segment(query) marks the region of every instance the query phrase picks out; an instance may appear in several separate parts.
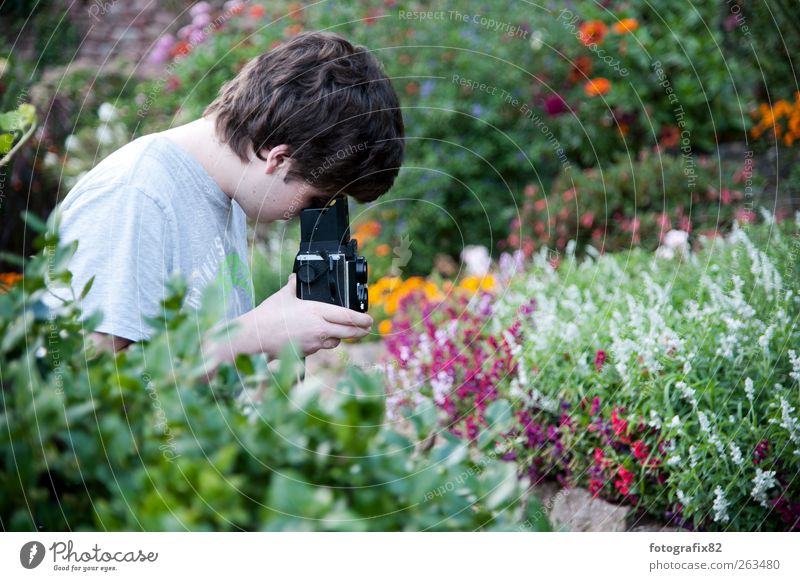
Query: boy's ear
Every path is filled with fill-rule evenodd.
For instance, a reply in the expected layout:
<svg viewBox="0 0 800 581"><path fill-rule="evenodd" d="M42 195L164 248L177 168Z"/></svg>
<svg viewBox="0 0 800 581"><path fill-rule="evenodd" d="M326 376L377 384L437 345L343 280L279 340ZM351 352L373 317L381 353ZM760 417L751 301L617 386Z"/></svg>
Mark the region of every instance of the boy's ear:
<svg viewBox="0 0 800 581"><path fill-rule="evenodd" d="M285 168L288 168L288 164L290 163L290 154L291 150L289 146L285 144L281 144L269 149L264 148L261 152L261 158L265 160L265 174L272 174Z"/></svg>

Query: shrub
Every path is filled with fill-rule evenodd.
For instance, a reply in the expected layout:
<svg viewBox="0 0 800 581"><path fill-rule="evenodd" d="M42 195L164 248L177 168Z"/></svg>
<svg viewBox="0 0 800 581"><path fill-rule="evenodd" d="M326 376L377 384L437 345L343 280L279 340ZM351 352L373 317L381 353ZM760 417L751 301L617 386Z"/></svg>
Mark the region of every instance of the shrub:
<svg viewBox="0 0 800 581"><path fill-rule="evenodd" d="M635 506L638 510L693 529L787 530L800 528L800 424L798 419L800 278L795 262L800 247L800 222L736 228L727 238L710 241L702 252L666 261L641 250L580 260L570 255L554 270L545 250L537 254L528 271L491 296L465 304L406 298L394 323L396 333L386 338L391 357L387 370L395 385L390 397L399 410L413 392L432 397L449 416L445 423L469 438L481 438L481 408L497 398L511 400L517 423L500 445L505 457L534 479L556 478L566 485L586 486L596 495Z"/></svg>
<svg viewBox="0 0 800 581"><path fill-rule="evenodd" d="M572 176L559 178L546 196L539 196L536 186L529 184L519 216L512 221L509 237L499 243L500 248L522 249L529 256L534 250L548 246L562 253L571 240L579 248L591 245L602 252L621 250L640 245L647 249L655 249L669 230L678 229L691 234L713 237L729 231L735 221L756 221L756 215L752 210L754 190L759 179L753 175L753 158L743 159L741 165L727 164L723 166L708 157L689 158L643 152L638 160L621 162L601 168L590 168Z"/></svg>
<svg viewBox="0 0 800 581"><path fill-rule="evenodd" d="M494 457L490 438L479 454L449 434L429 454L415 448L415 438L428 438L436 422L435 408L422 398L409 418L412 436L401 435L384 422L383 384L354 368L328 395L314 381L296 385L299 364L288 351L276 373L271 373L264 358L240 356L234 365L224 365L206 386L204 366L198 339L222 313L217 289L210 289L199 312L180 309L186 286L178 278L170 281L162 317L152 322L159 328L151 340L133 345L117 355L84 350L85 335L95 328L102 315L93 313L83 322L77 301L69 301L51 314L41 303L47 281L67 281L71 276L65 268L75 247L60 246L51 234L37 243L43 251L25 264L24 277L0 297L0 367L2 371L0 414L0 524L4 530L438 530L510 529L521 524L539 531L548 527L543 511L512 468ZM508 428L508 405L500 401L493 407L496 433ZM263 402L253 396L253 389L265 390Z"/></svg>
<svg viewBox="0 0 800 581"><path fill-rule="evenodd" d="M366 1L339 2L334 11L325 6L283 1L263 5L232 2L206 16L195 10L176 36L165 36L151 56L165 63L162 75L141 85L129 111L140 123L136 130L148 132L198 117L220 87L253 57L302 30L331 29L377 52L400 95L409 137L405 165L392 192L365 212L385 224L382 242L394 248L405 238L412 244L406 275L429 273L439 252L457 257L466 242L494 248L497 241L505 237L526 183L544 188L567 167L603 166L630 152L652 147L679 128L674 105L653 68L654 55L659 55L662 70L683 109L681 120L690 128L693 152L712 151L718 142L745 138L749 122L737 93L748 99L753 74L718 49L723 36L718 5L706 4L681 12L665 1L628 4L615 11L590 3L582 5L574 25L558 19L560 10L542 10L516 1L492 11L480 0L451 3ZM587 26L606 30L598 46L617 63L613 66L576 34ZM406 16L413 11L435 11L443 16L425 21ZM382 213L390 201L394 219ZM619 75L620 66L628 72L625 78ZM586 95L588 82L593 96Z"/></svg>

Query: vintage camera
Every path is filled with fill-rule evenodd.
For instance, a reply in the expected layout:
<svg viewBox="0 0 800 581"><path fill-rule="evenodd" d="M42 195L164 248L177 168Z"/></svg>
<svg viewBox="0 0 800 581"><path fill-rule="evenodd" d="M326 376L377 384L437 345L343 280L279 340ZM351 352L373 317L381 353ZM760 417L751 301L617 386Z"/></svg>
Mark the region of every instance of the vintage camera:
<svg viewBox="0 0 800 581"><path fill-rule="evenodd" d="M350 240L349 215L347 198L338 197L322 208L311 208L303 210L300 215L301 233L300 249L295 259L293 270L296 274L298 298L333 304L361 312L368 311L368 267L365 257L357 255L357 240Z"/></svg>

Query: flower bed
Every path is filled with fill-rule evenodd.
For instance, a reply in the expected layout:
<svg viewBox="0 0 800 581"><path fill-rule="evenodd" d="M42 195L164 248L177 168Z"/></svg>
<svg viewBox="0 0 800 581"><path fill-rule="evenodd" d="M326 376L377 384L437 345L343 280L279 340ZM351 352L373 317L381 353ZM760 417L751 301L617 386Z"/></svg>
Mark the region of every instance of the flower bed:
<svg viewBox="0 0 800 581"><path fill-rule="evenodd" d="M670 522L691 528L745 530L797 529L800 525L800 423L799 419L800 344L797 254L800 248L798 223L735 229L727 239L707 240L703 252L666 261L640 250L625 255L576 258L568 256L555 270L545 251L536 255L528 270L491 294L433 300L420 293L408 295L400 304L387 340L390 401L396 413L419 396L433 397L450 432L475 441L489 427L484 408L498 397L512 400L517 425L497 443L497 451L533 479L556 478L564 485L585 487L598 496L625 503Z"/></svg>
<svg viewBox="0 0 800 581"><path fill-rule="evenodd" d="M435 450L417 450L415 445L435 427L434 407L423 399L418 402L410 436L402 435L385 423L382 381L355 368L324 398L320 382L297 383L297 359L287 352L277 373L267 368L266 358L240 356L233 365L223 365L208 384L199 337L221 318L222 305L209 294L199 312L180 310L186 287L179 279L169 280L163 318L153 320L159 327L151 340L137 343L117 355L86 348L84 341L100 320L97 313L82 322L77 304L71 301L50 315L41 300L46 291L44 278L64 282L71 275L63 269L75 247L58 247L54 235L36 242L45 252L25 261L24 277L4 276L10 287L0 295L0 391L0 521L4 530L512 530L521 524L536 531L549 529L543 509L509 465L476 449L472 456L455 436ZM509 407L496 401L495 411Z"/></svg>

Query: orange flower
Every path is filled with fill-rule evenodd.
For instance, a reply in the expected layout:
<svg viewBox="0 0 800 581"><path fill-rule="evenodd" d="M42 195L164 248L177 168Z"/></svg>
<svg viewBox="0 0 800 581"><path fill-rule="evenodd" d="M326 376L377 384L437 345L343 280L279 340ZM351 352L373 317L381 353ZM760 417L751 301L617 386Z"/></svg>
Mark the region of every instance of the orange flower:
<svg viewBox="0 0 800 581"><path fill-rule="evenodd" d="M593 97L607 94L611 89L611 84L609 80L601 77L597 77L588 81L584 86L584 90L587 96Z"/></svg>
<svg viewBox="0 0 800 581"><path fill-rule="evenodd" d="M298 24L288 25L284 30L284 35L288 37L294 36L300 33L303 29L302 25Z"/></svg>
<svg viewBox="0 0 800 581"><path fill-rule="evenodd" d="M410 82L405 85L405 90L408 95L415 95L419 92L419 87L417 83L413 82Z"/></svg>
<svg viewBox="0 0 800 581"><path fill-rule="evenodd" d="M12 286L22 279L22 275L18 273L12 272L5 273L0 273L0 293L7 292L10 288Z"/></svg>
<svg viewBox="0 0 800 581"><path fill-rule="evenodd" d="M677 146L679 142L680 134L678 127L674 125L665 125L662 129L660 143L663 147L669 149Z"/></svg>
<svg viewBox="0 0 800 581"><path fill-rule="evenodd" d="M256 4L251 7L249 11L249 16L252 18L260 18L264 16L265 12L265 7L259 4Z"/></svg>
<svg viewBox="0 0 800 581"><path fill-rule="evenodd" d="M302 22L304 18L304 8L302 4L298 3L292 3L287 7L287 11L291 19L297 22Z"/></svg>
<svg viewBox="0 0 800 581"><path fill-rule="evenodd" d="M592 60L590 56L582 55L575 58L572 68L569 75L569 81L572 83L576 83L588 77L592 71Z"/></svg>
<svg viewBox="0 0 800 581"><path fill-rule="evenodd" d="M381 244L376 247L375 253L376 252L377 257L382 257L387 256L390 252L390 248L388 244Z"/></svg>
<svg viewBox="0 0 800 581"><path fill-rule="evenodd" d="M613 28L616 33L621 34L631 33L638 29L639 25L638 21L634 18L625 18L614 24Z"/></svg>
<svg viewBox="0 0 800 581"><path fill-rule="evenodd" d="M391 331L392 327L392 321L387 319L379 322L378 329L379 333L383 335L387 334Z"/></svg>
<svg viewBox="0 0 800 581"><path fill-rule="evenodd" d="M579 37L582 43L587 46L594 44L601 44L607 32L607 26L601 21L589 21L584 23L580 27L580 33Z"/></svg>

